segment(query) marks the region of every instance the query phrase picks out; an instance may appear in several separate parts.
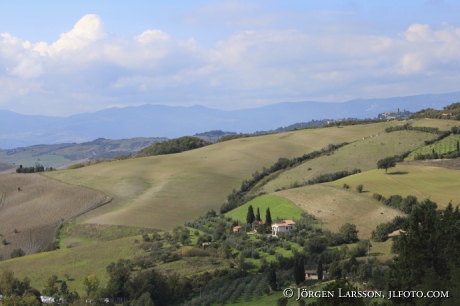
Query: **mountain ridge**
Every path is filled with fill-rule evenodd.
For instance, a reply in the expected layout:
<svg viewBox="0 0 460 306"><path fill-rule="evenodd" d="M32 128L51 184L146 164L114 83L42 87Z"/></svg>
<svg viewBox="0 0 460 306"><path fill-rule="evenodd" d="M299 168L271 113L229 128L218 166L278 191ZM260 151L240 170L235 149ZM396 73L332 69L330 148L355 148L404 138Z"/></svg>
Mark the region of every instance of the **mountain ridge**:
<svg viewBox="0 0 460 306"><path fill-rule="evenodd" d="M425 108L441 108L445 105L460 101L460 91L442 94L430 94L400 97L368 99L356 99L344 102L318 102L314 101L296 102L283 102L255 108L235 110L220 110L198 105L188 107L182 106L170 106L159 104L145 104L138 106L130 106L123 108L112 108L100 110L92 113L84 113L63 117L36 115L24 115L6 110L0 110L0 149L7 149L28 146L40 143L47 144L83 142L99 138L116 139L140 137L161 137L174 138L212 130L227 130L239 133L250 133L262 130L272 130L298 122L306 122L311 120L347 118L374 118L380 113L398 109L416 111Z"/></svg>

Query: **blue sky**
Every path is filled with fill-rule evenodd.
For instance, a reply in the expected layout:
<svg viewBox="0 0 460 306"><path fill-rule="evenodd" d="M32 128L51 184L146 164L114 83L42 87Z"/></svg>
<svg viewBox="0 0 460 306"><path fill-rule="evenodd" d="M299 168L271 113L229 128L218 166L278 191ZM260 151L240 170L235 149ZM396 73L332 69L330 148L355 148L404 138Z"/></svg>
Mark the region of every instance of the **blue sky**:
<svg viewBox="0 0 460 306"><path fill-rule="evenodd" d="M356 98L374 98L460 91L460 5L458 1L263 1L0 1L0 108L25 113L63 116L107 108L149 103L188 106L197 104L220 109L236 109L256 107L284 101L344 101Z"/></svg>

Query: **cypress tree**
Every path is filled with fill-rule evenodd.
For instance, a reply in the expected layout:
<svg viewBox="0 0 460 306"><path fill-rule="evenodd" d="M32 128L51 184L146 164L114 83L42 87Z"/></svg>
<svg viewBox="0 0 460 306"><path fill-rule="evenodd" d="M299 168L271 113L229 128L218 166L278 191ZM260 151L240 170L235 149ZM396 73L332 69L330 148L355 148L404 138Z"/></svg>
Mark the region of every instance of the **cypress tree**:
<svg viewBox="0 0 460 306"><path fill-rule="evenodd" d="M299 260L298 256L295 256L294 260L294 264L293 271L294 278L296 285L299 285L301 281L300 282L300 277L298 272L299 270Z"/></svg>
<svg viewBox="0 0 460 306"><path fill-rule="evenodd" d="M271 227L272 223L272 220L270 210L271 209L267 208L266 213L265 223L267 227Z"/></svg>
<svg viewBox="0 0 460 306"><path fill-rule="evenodd" d="M459 152L460 150L460 145L458 139L457 141L457 152Z"/></svg>
<svg viewBox="0 0 460 306"><path fill-rule="evenodd" d="M301 257L299 265L299 275L301 282L304 282L305 280L305 262L303 257Z"/></svg>
<svg viewBox="0 0 460 306"><path fill-rule="evenodd" d="M251 204L248 208L247 217L246 219L248 224L252 224L255 220L255 217L252 205Z"/></svg>
<svg viewBox="0 0 460 306"><path fill-rule="evenodd" d="M322 261L323 260L319 259L317 265L317 270L318 280L322 280L323 278L323 270Z"/></svg>
<svg viewBox="0 0 460 306"><path fill-rule="evenodd" d="M269 272L267 278L268 276L268 282L272 290L276 290L277 289L277 285L276 274L275 269L272 263L270 265Z"/></svg>
<svg viewBox="0 0 460 306"><path fill-rule="evenodd" d="M261 221L260 211L259 208L257 208L256 221Z"/></svg>

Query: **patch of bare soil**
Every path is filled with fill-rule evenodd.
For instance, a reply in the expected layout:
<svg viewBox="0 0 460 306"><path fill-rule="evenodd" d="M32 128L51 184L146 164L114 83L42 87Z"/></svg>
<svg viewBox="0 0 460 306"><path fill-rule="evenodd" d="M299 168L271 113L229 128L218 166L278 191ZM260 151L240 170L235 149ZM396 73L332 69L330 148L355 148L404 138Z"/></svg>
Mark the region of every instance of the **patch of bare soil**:
<svg viewBox="0 0 460 306"><path fill-rule="evenodd" d="M454 170L460 170L460 158L456 158L454 159L444 159L424 160L418 160L410 161L399 163L397 164L406 165L417 165L426 166L437 167L441 167Z"/></svg>
<svg viewBox="0 0 460 306"><path fill-rule="evenodd" d="M0 258L8 259L13 249L20 248L29 254L44 250L53 241L55 232L59 224L103 204L106 198L103 194L88 188L64 184L44 177L38 174L1 174L0 179L0 192L4 195L0 204L0 232L1 236L0 251Z"/></svg>

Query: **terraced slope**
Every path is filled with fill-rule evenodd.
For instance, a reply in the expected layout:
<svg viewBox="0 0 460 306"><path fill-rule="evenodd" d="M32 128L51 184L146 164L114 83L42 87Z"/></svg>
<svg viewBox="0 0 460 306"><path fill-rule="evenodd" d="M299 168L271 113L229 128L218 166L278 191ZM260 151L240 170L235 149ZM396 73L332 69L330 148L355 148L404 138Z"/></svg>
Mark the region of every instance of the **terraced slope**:
<svg viewBox="0 0 460 306"><path fill-rule="evenodd" d="M356 225L359 231L358 236L365 239L369 238L377 224L390 221L396 216L403 216L404 213L379 203L366 195L360 194L356 192L340 188L320 184L285 190L273 194L285 198L296 204L300 208L310 214L314 215L322 221L322 226L331 230L336 231L344 224L348 222Z"/></svg>
<svg viewBox="0 0 460 306"><path fill-rule="evenodd" d="M390 133L381 133L373 137L366 138L343 147L339 149L329 156L323 156L304 163L299 166L281 173L274 179L270 181L255 192L265 191L269 193L280 189L288 187L295 182L301 183L305 182L322 174L331 173L344 170L351 170L358 168L364 171L376 168L378 160L386 157L395 155L424 146L424 141L434 139L437 135L415 131L399 131Z"/></svg>
<svg viewBox="0 0 460 306"><path fill-rule="evenodd" d="M363 183L366 195L370 197L374 193L378 193L387 198L391 195L399 194L404 197L408 195L416 196L420 200L424 198L429 198L437 203L439 208L445 208L451 199L454 206L460 204L460 193L457 191L460 190L460 171L437 167L417 165L397 165L397 168L390 168L387 175L384 170L372 170L341 179L327 184L328 185L341 187L345 183L349 184L352 188Z"/></svg>
<svg viewBox="0 0 460 306"><path fill-rule="evenodd" d="M128 225L170 229L196 217L211 209L218 209L233 188L238 188L243 180L250 177L255 171L271 165L281 157L292 158L324 147L331 143L349 142L381 132L386 127L396 125L396 121L377 124L304 130L257 137L243 138L220 143L194 150L177 154L141 158L100 164L75 170L55 172L44 174L48 177L68 183L90 187L101 191L114 199L111 203L93 211L78 220L93 223Z"/></svg>

